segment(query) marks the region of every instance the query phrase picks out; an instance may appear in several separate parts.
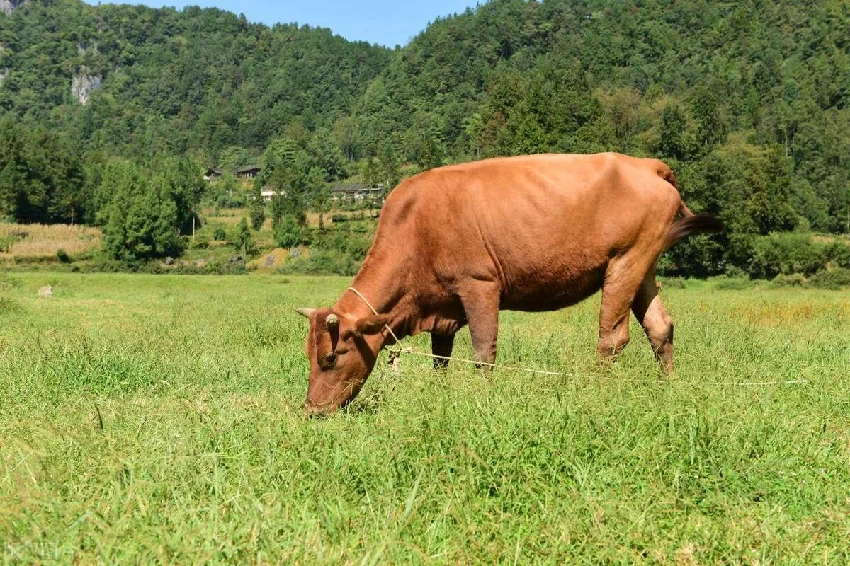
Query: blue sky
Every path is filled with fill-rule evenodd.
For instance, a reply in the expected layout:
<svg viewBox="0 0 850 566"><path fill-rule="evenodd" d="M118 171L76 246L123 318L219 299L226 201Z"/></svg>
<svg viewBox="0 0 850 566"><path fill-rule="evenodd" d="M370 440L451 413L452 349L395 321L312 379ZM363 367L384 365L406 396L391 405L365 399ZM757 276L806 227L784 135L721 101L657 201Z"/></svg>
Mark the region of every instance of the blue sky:
<svg viewBox="0 0 850 566"><path fill-rule="evenodd" d="M189 5L197 5L203 7L215 7L238 14L243 12L248 20L272 25L276 23L296 23L328 28L350 40L362 40L392 47L406 44L436 18L462 12L468 7L476 7L476 0L271 0L196 0L187 2L146 0L137 2L101 2L108 3L143 4L154 7L173 6L179 9ZM85 0L90 4L98 4L98 0Z"/></svg>

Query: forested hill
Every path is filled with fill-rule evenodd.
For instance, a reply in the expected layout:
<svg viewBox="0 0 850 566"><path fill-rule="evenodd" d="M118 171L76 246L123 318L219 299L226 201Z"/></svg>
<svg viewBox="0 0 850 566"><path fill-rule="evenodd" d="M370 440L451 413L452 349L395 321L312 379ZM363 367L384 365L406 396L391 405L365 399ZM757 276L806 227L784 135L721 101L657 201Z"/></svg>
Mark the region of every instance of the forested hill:
<svg viewBox="0 0 850 566"><path fill-rule="evenodd" d="M428 166L459 155L495 155L549 151L580 152L611 150L657 156L714 169L720 158L741 159L765 151L780 151L800 193L792 206L821 230L847 230L850 166L850 3L839 0L812 2L806 0L718 2L621 1L617 0L529 2L507 0L491 2L465 14L438 21L396 56L355 108L365 137L369 141L400 135L408 157ZM763 230L791 228L791 218L763 226Z"/></svg>
<svg viewBox="0 0 850 566"><path fill-rule="evenodd" d="M33 0L5 17L0 13L0 70L5 76L0 87L0 108L5 113L39 122L83 141L91 149L132 155L154 144L158 151L214 157L221 148L234 145L261 150L271 137L282 135L288 125L297 122L309 129L332 126L337 117L347 114L371 81L389 62L391 51L362 42L351 43L327 30L295 25L280 25L270 28L217 9L186 8L182 11L123 5L90 6L78 0Z"/></svg>
<svg viewBox="0 0 850 566"><path fill-rule="evenodd" d="M690 207L720 215L730 229L705 243L680 245L671 256L679 265L698 265L701 273L721 272L735 266L763 275L752 259L778 250L772 232L850 232L850 5L846 0L741 0L736 2L632 0L493 0L461 14L440 18L404 48L393 50L344 40L328 30L293 25L263 26L215 9L159 9L107 5L92 7L75 0L31 0L0 20L0 112L18 124L40 124L80 151L139 159L155 154L192 157L206 165L220 165L231 155L262 157L261 163L309 164L313 179L326 182L353 175L367 181L396 179L400 165L419 170L451 162L518 153L615 151L661 157L674 167ZM313 183L301 175L299 191ZM298 147L309 157L293 158Z"/></svg>

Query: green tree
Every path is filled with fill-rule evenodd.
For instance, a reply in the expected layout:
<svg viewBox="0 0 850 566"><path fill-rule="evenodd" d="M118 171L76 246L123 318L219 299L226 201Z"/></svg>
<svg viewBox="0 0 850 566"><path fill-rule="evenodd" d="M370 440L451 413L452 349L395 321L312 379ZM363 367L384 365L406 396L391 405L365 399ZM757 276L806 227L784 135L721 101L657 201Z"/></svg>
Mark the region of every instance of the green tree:
<svg viewBox="0 0 850 566"><path fill-rule="evenodd" d="M223 150L217 162L218 167L226 174L231 173L236 169L242 167L252 165L256 162L256 159L250 151L240 146L229 146Z"/></svg>
<svg viewBox="0 0 850 566"><path fill-rule="evenodd" d="M661 3L496 0L436 21L404 47L390 50L336 37L329 31L294 25L262 26L222 11L191 8L181 11L107 5L97 7L71 2L34 2L2 19L0 63L0 215L24 222L91 222L107 203L97 190L103 162L115 156L134 159L152 171L168 156L189 156L196 163L239 163L263 153L257 191L273 179L293 202L311 203L317 187L362 173L364 180L395 186L402 172L481 157L540 152L591 152L611 150L663 158L674 167L686 200L693 208L722 216L728 232L682 243L667 256L681 266L701 266L702 272L746 267L758 244L776 230L850 232L850 57L847 46L848 3L839 1L768 3L762 1ZM195 189L176 179L168 180L183 234L196 206ZM102 80L85 105L67 92L70 77ZM206 203L226 202L209 185Z"/></svg>
<svg viewBox="0 0 850 566"><path fill-rule="evenodd" d="M718 85L697 87L692 95L690 106L691 114L695 119L697 124L696 133L696 143L703 153L708 153L716 144L725 142L726 132L726 127L723 110L719 100Z"/></svg>
<svg viewBox="0 0 850 566"><path fill-rule="evenodd" d="M665 107L662 112L658 132L658 137L653 148L662 156L680 161L688 160L691 155L691 145L688 138L687 117L679 105L674 103Z"/></svg>
<svg viewBox="0 0 850 566"><path fill-rule="evenodd" d="M284 216L281 221L274 229L274 236L277 247L290 248L295 247L301 244L303 239L303 232L304 228L298 223L296 219L290 216Z"/></svg>
<svg viewBox="0 0 850 566"><path fill-rule="evenodd" d="M106 205L101 212L100 221L104 228L103 246L108 255L119 260L131 261L178 255L182 252L179 236L180 218L187 215L187 211L180 211L178 202L169 186L170 172L145 170L130 162L114 162L109 165L103 175L100 191L105 195Z"/></svg>
<svg viewBox="0 0 850 566"><path fill-rule="evenodd" d="M363 162L361 166L360 173L363 183L369 186L375 186L383 181L383 177L380 166L377 159L373 157L368 157Z"/></svg>
<svg viewBox="0 0 850 566"><path fill-rule="evenodd" d="M0 215L21 222L62 223L76 223L88 217L91 203L81 156L64 136L52 134L43 128L26 124L18 124L8 119L0 122Z"/></svg>
<svg viewBox="0 0 850 566"><path fill-rule="evenodd" d="M344 116L336 120L333 127L333 141L348 161L356 161L361 157L363 150L362 136L359 130L355 119L349 116Z"/></svg>
<svg viewBox="0 0 850 566"><path fill-rule="evenodd" d="M332 197L331 192L327 185L322 184L318 188L314 190L312 197L311 207L318 215L319 228L320 232L325 232L325 221L326 215L330 212L332 203Z"/></svg>
<svg viewBox="0 0 850 566"><path fill-rule="evenodd" d="M378 184L383 184L386 190L390 190L398 184L401 177L399 163L399 155L393 145L390 141L384 141L380 146L377 158L379 177Z"/></svg>
<svg viewBox="0 0 850 566"><path fill-rule="evenodd" d="M246 202L246 195L239 182L231 172L223 171L221 177L214 182L210 183L206 192L207 195L206 200L218 208L236 208L245 206Z"/></svg>
<svg viewBox="0 0 850 566"><path fill-rule="evenodd" d="M272 228L273 231L282 220L286 212L286 207L285 196L279 192L277 194L273 195L270 202L270 213Z"/></svg>
<svg viewBox="0 0 850 566"><path fill-rule="evenodd" d="M251 231L249 228L247 219L243 217L236 227L236 231L233 240L233 244L240 252L245 259L256 254L256 248Z"/></svg>
<svg viewBox="0 0 850 566"><path fill-rule="evenodd" d="M266 204L259 192L255 190L255 194L251 195L251 199L249 202L249 214L251 221L251 225L254 230L259 231L262 227L266 218Z"/></svg>

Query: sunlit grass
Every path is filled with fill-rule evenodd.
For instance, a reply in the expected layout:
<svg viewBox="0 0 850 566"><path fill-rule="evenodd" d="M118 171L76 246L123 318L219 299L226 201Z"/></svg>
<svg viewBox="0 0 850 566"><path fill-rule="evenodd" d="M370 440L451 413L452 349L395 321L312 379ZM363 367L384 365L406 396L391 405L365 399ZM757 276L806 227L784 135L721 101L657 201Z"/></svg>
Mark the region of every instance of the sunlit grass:
<svg viewBox="0 0 850 566"><path fill-rule="evenodd" d="M598 296L572 309L546 314L502 313L499 359L503 364L556 371L561 375L526 374L502 368L487 374L462 365L434 374L426 357L405 356L398 377L381 364L351 409L330 419L306 421L298 410L306 389L305 324L293 308L331 304L348 283L348 279L265 276L193 277L29 273L0 276L0 549L5 562L198 563L628 563L705 564L847 563L850 531L850 386L850 299L845 292L766 289L721 292L705 282L663 292L676 323L676 376L662 379L640 328L632 324L632 343L614 365L601 369L594 360ZM458 336L457 356L472 355L467 331ZM427 335L405 340L404 345L428 351ZM38 299L37 288L51 283L54 297ZM750 385L803 380L805 384Z"/></svg>

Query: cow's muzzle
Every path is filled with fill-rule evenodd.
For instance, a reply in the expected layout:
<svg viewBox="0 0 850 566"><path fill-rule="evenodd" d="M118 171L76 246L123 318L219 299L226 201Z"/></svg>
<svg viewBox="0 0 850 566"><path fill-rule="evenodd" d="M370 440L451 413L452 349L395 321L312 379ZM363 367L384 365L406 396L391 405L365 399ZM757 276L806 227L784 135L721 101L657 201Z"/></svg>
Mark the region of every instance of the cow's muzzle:
<svg viewBox="0 0 850 566"><path fill-rule="evenodd" d="M319 405L315 405L307 401L305 401L302 406L302 411L305 417L309 418L326 417L336 412L339 408L339 406L334 404Z"/></svg>

